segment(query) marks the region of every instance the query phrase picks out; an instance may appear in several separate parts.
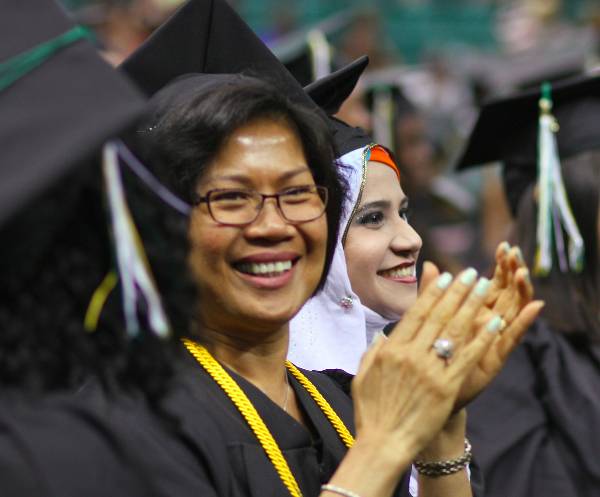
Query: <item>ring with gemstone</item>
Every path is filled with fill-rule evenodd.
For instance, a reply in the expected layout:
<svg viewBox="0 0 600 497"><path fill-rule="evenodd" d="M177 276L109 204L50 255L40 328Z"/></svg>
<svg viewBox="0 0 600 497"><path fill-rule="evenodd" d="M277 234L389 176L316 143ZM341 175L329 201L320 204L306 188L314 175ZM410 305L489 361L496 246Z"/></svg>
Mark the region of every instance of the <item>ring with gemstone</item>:
<svg viewBox="0 0 600 497"><path fill-rule="evenodd" d="M432 346L436 353L438 357L447 360L451 358L454 350L454 346L453 342L449 339L443 338L439 338L434 342Z"/></svg>

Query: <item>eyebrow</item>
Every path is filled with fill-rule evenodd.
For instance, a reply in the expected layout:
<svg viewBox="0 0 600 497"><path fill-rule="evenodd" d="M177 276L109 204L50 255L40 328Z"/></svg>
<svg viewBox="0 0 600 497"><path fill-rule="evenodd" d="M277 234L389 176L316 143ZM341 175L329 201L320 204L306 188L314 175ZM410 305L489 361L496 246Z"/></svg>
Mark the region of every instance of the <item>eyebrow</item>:
<svg viewBox="0 0 600 497"><path fill-rule="evenodd" d="M216 176L210 179L213 180L228 180L238 182L246 185L251 182L251 177L246 175L240 174L234 174L232 175L228 175ZM308 166L302 166L298 168L284 173L276 179L279 183L290 179L300 174L307 172L312 173Z"/></svg>
<svg viewBox="0 0 600 497"><path fill-rule="evenodd" d="M356 215L359 215L370 209L389 209L391 206L391 202L387 200L380 200L367 203L362 206L357 210ZM409 200L407 196L405 196L400 203L400 207L403 208L409 204Z"/></svg>

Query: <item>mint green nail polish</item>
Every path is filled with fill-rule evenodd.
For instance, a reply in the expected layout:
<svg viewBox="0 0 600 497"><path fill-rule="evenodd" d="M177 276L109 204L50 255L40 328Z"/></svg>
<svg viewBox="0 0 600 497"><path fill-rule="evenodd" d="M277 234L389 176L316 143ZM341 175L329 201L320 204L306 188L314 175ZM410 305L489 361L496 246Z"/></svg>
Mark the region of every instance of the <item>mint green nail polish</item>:
<svg viewBox="0 0 600 497"><path fill-rule="evenodd" d="M509 253L510 249L510 245L508 242L504 241L501 244L501 248L504 253L507 254Z"/></svg>
<svg viewBox="0 0 600 497"><path fill-rule="evenodd" d="M497 315L489 321L486 327L486 330L491 333L498 333L502 327L503 325L503 321L501 317Z"/></svg>
<svg viewBox="0 0 600 497"><path fill-rule="evenodd" d="M444 273L440 275L437 281L437 286L438 288L443 290L447 288L450 284L452 282L453 278L451 274L447 272L444 272Z"/></svg>
<svg viewBox="0 0 600 497"><path fill-rule="evenodd" d="M524 278L527 283L530 284L531 284L531 279L530 274L528 270L526 270L524 274Z"/></svg>
<svg viewBox="0 0 600 497"><path fill-rule="evenodd" d="M466 270L465 270L460 277L460 282L465 285L469 286L473 284L476 278L478 273L477 272L474 268L470 268Z"/></svg>
<svg viewBox="0 0 600 497"><path fill-rule="evenodd" d="M480 278L476 285L474 289L475 294L481 297L484 297L487 293L491 284L490 280L484 277L483 277L481 278Z"/></svg>
<svg viewBox="0 0 600 497"><path fill-rule="evenodd" d="M521 249L519 247L515 247L515 253L518 261L522 263L524 262L524 260Z"/></svg>

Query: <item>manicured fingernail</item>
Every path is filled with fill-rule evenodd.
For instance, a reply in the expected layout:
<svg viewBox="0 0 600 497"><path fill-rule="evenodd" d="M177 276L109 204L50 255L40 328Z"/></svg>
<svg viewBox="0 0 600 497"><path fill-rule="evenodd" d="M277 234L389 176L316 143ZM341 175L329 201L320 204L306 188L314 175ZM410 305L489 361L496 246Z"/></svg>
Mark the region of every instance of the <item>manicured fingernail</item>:
<svg viewBox="0 0 600 497"><path fill-rule="evenodd" d="M465 285L469 286L473 284L476 278L478 273L477 272L474 268L469 268L462 273L460 277L460 282Z"/></svg>
<svg viewBox="0 0 600 497"><path fill-rule="evenodd" d="M499 316L497 315L489 321L486 327L486 330L491 333L497 333L502 329L504 322L504 320Z"/></svg>
<svg viewBox="0 0 600 497"><path fill-rule="evenodd" d="M446 272L445 272L439 276L437 282L437 286L438 288L443 290L447 288L451 283L453 279L453 277L450 273Z"/></svg>
<svg viewBox="0 0 600 497"><path fill-rule="evenodd" d="M526 283L531 284L531 279L529 271L526 269L525 268L524 275L524 279Z"/></svg>
<svg viewBox="0 0 600 497"><path fill-rule="evenodd" d="M519 247L515 247L515 253L517 260L521 263L525 262L524 261L523 255L521 250Z"/></svg>
<svg viewBox="0 0 600 497"><path fill-rule="evenodd" d="M510 245L507 241L503 241L500 245L502 251L506 254L508 254L510 250Z"/></svg>
<svg viewBox="0 0 600 497"><path fill-rule="evenodd" d="M474 289L475 294L481 297L484 297L487 293L489 289L491 283L489 279L483 277L481 278L480 278L476 285Z"/></svg>

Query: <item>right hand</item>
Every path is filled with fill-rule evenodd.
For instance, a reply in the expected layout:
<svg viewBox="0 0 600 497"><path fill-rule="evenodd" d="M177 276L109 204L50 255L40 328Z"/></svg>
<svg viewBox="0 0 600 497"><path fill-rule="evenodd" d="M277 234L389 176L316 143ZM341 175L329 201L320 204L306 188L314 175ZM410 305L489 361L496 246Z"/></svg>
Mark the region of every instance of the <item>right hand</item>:
<svg viewBox="0 0 600 497"><path fill-rule="evenodd" d="M440 277L426 287L415 303L396 326L388 340L380 339L366 352L352 386L357 436L357 441L368 439L391 449L401 449L415 456L436 435L448 419L464 381L495 340L497 334L486 330L487 323L472 336L477 315L487 298L473 291L476 281L466 284L461 281L462 272L447 289L439 288ZM521 336L537 315L540 310L532 303L524 308L512 327L504 332ZM454 337L454 354L448 362L436 355L431 345L441 335ZM424 270L426 280L438 271L434 265L426 263Z"/></svg>

